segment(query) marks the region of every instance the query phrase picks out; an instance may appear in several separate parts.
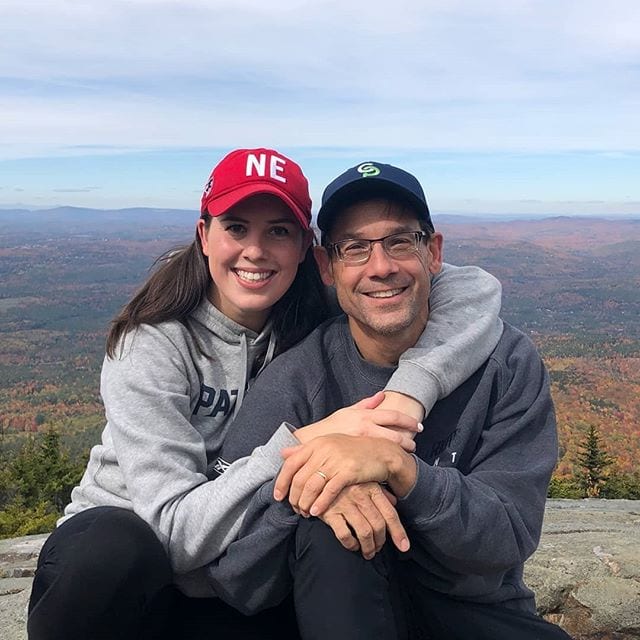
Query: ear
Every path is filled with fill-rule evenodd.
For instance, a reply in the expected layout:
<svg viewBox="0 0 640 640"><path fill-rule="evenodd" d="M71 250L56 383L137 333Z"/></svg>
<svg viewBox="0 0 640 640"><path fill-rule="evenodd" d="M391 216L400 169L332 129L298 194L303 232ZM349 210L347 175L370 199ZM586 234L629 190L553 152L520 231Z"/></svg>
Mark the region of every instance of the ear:
<svg viewBox="0 0 640 640"><path fill-rule="evenodd" d="M197 222L197 232L200 239L204 255L208 257L209 255L208 230L206 222L202 217Z"/></svg>
<svg viewBox="0 0 640 640"><path fill-rule="evenodd" d="M427 246L427 249L429 253L429 269L430 273L435 274L439 273L442 267L443 259L443 235L439 232L434 232L429 239Z"/></svg>
<svg viewBox="0 0 640 640"><path fill-rule="evenodd" d="M314 238L314 233L312 229L309 229L305 232L304 232L299 263L303 262L310 247L312 246Z"/></svg>
<svg viewBox="0 0 640 640"><path fill-rule="evenodd" d="M328 286L332 286L335 284L332 272L332 267L330 257L325 247L317 246L313 248L314 255L323 283Z"/></svg>

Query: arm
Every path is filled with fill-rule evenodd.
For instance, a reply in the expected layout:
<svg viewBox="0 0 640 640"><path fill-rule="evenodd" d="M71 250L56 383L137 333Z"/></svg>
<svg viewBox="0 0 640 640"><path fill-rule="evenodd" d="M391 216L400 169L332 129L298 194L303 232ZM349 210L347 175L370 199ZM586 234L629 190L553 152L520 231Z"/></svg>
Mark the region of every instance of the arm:
<svg viewBox="0 0 640 640"><path fill-rule="evenodd" d="M214 481L208 480L206 444L203 437L191 423L191 388L197 379L185 345L176 345L156 327L139 327L132 342L129 335L122 358L104 361L101 389L108 421L105 437L112 439L119 470L104 465L100 473L111 474L113 484L123 484L117 490L118 495L131 501L134 511L150 525L164 546L176 573L185 573L203 565L217 557L236 535L247 505L257 488L273 477L279 467L279 449L291 442L286 434L277 435L264 447L257 449L251 457L240 460L233 469Z"/></svg>
<svg viewBox="0 0 640 640"><path fill-rule="evenodd" d="M501 286L498 280L478 267L458 267L445 264L440 273L433 278L429 303L430 307L427 327L415 346L404 353L385 391L402 393L382 404L380 408L391 408L403 411L421 420L415 406L406 396L418 400L427 415L437 400L448 395L483 364L495 347L502 333L502 322L498 316L501 304Z"/></svg>
<svg viewBox="0 0 640 640"><path fill-rule="evenodd" d="M403 451L393 443L374 442L370 439L348 439L344 436L328 436L285 452L287 459L273 489L277 499L283 499L289 488L291 501L315 515L323 512L345 485L369 481L386 481L399 498L397 508L403 523L409 531L414 549L418 545L431 558L437 558L438 566L462 575L476 574L484 576L484 589L499 586L504 571L522 564L534 551L539 541L547 487L557 456L555 420L546 372L540 359L527 339L522 336L511 353L500 360L492 358L484 398L494 398L476 409L484 424L478 443L470 441L473 453L465 474L456 468L433 466ZM320 468L329 479L325 482L314 472Z"/></svg>
<svg viewBox="0 0 640 640"><path fill-rule="evenodd" d="M251 501L237 539L231 543L225 553L206 568L207 579L218 597L245 615L252 615L264 609L278 605L290 592L292 584L289 568L289 557L299 516L295 514L287 503L274 502L272 498L273 481L261 487Z"/></svg>
<svg viewBox="0 0 640 640"><path fill-rule="evenodd" d="M479 444L470 462L468 473L463 474L455 468L433 467L418 459L416 484L405 497L399 500L397 507L405 525L412 530L412 540L423 546L429 555L438 558L449 570L465 574L478 574L498 576L508 569L521 564L536 550L539 540L549 479L557 460L557 442L555 418L546 370L532 347L521 349L529 342L521 337L517 351L498 365L495 388L497 400L491 405Z"/></svg>

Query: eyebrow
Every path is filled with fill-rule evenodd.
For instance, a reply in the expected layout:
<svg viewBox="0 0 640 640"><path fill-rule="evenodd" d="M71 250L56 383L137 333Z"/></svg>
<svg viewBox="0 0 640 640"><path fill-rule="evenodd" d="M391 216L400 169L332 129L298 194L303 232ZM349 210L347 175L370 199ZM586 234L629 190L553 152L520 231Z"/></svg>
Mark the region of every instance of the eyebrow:
<svg viewBox="0 0 640 640"><path fill-rule="evenodd" d="M397 233L420 231L420 228L415 229L410 226L406 224L398 224L397 226L391 229L389 233L385 234L385 237ZM354 231L347 230L346 232L342 234L333 241L339 241L351 239L369 239Z"/></svg>
<svg viewBox="0 0 640 640"><path fill-rule="evenodd" d="M223 221L227 221L240 222L249 224L250 220L241 217L236 215L226 215L226 214L220 217ZM288 217L284 217L282 218L272 219L265 221L269 224L284 224L288 223L292 224L296 224L296 221Z"/></svg>

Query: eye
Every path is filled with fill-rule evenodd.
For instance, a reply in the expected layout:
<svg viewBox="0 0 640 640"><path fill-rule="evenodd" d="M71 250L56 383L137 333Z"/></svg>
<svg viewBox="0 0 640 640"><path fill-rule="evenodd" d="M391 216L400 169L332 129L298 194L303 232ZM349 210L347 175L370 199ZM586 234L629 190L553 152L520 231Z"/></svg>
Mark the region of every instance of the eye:
<svg viewBox="0 0 640 640"><path fill-rule="evenodd" d="M397 235L387 238L387 243L389 248L401 250L407 248L412 247L414 243L414 239L412 235L407 235L403 234L401 235Z"/></svg>
<svg viewBox="0 0 640 640"><path fill-rule="evenodd" d="M284 238L291 236L291 230L284 226L275 226L270 229L269 233L274 236Z"/></svg>
<svg viewBox="0 0 640 640"><path fill-rule="evenodd" d="M386 251L393 256L402 256L414 253L416 249L415 235L411 233L402 233L389 236L384 240L384 246Z"/></svg>
<svg viewBox="0 0 640 640"><path fill-rule="evenodd" d="M247 230L245 225L238 223L233 223L226 225L224 230L234 237L240 237L244 235Z"/></svg>
<svg viewBox="0 0 640 640"><path fill-rule="evenodd" d="M351 240L340 243L340 249L344 255L359 255L368 251L368 243L361 241L355 240Z"/></svg>

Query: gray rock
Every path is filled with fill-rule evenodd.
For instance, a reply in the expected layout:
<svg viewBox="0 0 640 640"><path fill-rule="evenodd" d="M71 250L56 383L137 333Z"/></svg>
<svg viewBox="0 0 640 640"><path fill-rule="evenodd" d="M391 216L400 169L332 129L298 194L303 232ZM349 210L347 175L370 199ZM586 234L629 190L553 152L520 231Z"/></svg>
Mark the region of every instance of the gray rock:
<svg viewBox="0 0 640 640"><path fill-rule="evenodd" d="M542 538L538 550L525 566L525 579L537 594L538 611L547 619L558 624L574 637L582 639L592 638L624 640L640 637L640 501L587 499L578 501L570 500L550 500L547 504Z"/></svg>
<svg viewBox="0 0 640 640"><path fill-rule="evenodd" d="M559 625L577 640L630 640L640 638L640 501L587 499L583 500L548 500L540 547L524 568L526 581L536 592L539 612L547 619ZM38 553L47 535L0 541L0 625L4 640L26 640L26 608Z"/></svg>

